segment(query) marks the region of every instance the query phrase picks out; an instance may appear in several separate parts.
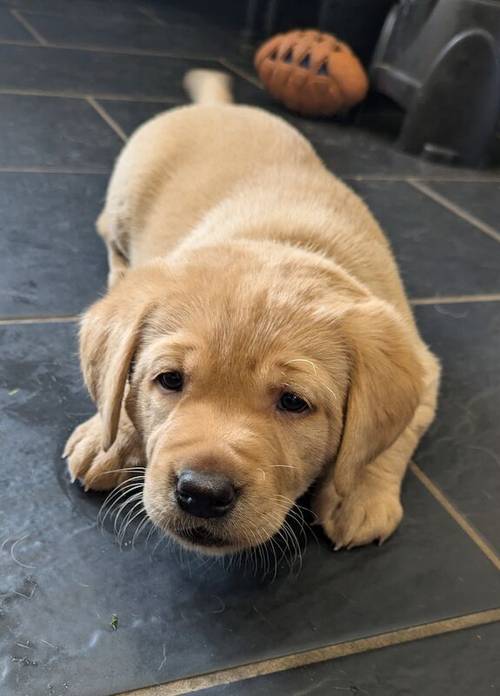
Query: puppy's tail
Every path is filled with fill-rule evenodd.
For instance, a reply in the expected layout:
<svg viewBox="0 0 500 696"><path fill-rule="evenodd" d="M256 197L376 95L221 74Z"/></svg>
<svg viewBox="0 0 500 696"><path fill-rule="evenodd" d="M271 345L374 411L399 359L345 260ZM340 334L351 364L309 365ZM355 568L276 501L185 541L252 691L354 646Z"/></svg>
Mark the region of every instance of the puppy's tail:
<svg viewBox="0 0 500 696"><path fill-rule="evenodd" d="M232 80L228 74L214 70L196 69L186 73L183 82L183 86L194 103L213 104L230 103L233 101L231 89Z"/></svg>

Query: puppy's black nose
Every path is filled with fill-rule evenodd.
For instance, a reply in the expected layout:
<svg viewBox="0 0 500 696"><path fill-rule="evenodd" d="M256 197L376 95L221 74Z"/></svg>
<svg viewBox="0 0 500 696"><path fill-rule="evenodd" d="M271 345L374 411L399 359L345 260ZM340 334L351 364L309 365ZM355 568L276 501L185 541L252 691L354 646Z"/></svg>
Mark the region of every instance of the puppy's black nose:
<svg viewBox="0 0 500 696"><path fill-rule="evenodd" d="M179 507L186 512L197 517L207 518L222 517L233 507L235 500L235 490L231 481L224 474L189 470L185 470L179 475L176 486L176 497Z"/></svg>

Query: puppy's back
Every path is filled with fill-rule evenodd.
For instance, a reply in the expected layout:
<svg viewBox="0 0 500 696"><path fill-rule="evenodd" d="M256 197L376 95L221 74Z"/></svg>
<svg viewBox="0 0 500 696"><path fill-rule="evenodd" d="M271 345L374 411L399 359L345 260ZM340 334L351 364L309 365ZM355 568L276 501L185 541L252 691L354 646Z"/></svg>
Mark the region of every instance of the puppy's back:
<svg viewBox="0 0 500 696"><path fill-rule="evenodd" d="M212 208L225 198L242 181L271 166L299 163L323 170L323 165L306 139L282 119L257 108L230 103L229 82L210 71L192 71L185 80L190 93L201 102L163 112L141 126L131 137L118 159L109 185L105 213L110 227L116 230L126 228L132 265L146 261L156 255L164 255Z"/></svg>

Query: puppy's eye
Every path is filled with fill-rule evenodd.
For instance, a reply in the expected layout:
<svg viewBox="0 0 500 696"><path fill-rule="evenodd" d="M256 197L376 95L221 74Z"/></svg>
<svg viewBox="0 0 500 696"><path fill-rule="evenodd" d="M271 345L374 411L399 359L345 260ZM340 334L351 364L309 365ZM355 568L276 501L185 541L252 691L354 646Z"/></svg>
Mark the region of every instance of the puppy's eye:
<svg viewBox="0 0 500 696"><path fill-rule="evenodd" d="M277 405L279 410L296 413L302 413L310 409L309 404L303 399L297 395L292 392L284 392L281 396L279 400Z"/></svg>
<svg viewBox="0 0 500 696"><path fill-rule="evenodd" d="M171 371L159 374L156 378L156 380L161 387L167 390L172 391L181 391L183 387L184 380L182 372L176 371Z"/></svg>

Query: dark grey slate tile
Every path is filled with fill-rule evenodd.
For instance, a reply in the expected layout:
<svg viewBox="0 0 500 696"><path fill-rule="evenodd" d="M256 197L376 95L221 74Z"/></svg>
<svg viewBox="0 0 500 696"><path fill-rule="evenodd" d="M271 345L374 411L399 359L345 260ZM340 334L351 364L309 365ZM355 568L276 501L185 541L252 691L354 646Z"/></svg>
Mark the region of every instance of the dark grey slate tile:
<svg viewBox="0 0 500 696"><path fill-rule="evenodd" d="M94 222L102 205L107 177L99 175L71 175L16 173L0 173L0 209L2 213L0 221L0 317L39 316L76 314L93 301L105 285L106 265L104 246L94 229Z"/></svg>
<svg viewBox="0 0 500 696"><path fill-rule="evenodd" d="M332 119L308 119L296 116L286 116L315 146L318 152L329 168L343 177L352 177L365 175L398 177L419 176L423 178L437 176L450 178L468 175L479 179L483 176L498 175L500 171L497 166L492 166L489 170L473 171L451 168L410 155L399 149L396 139L391 139L379 131L362 122L342 122Z"/></svg>
<svg viewBox="0 0 500 696"><path fill-rule="evenodd" d="M183 557L173 549L140 543L120 550L110 534L95 527L96 514L103 497L87 495L67 483L59 453L71 428L91 412L83 393L75 353L74 327L67 325L0 326L0 404L3 414L0 424L3 453L0 517L2 532L0 591L0 665L2 696L37 695L51 690L71 696L99 696L243 663L379 633L400 627L496 607L500 593L500 576L473 543L415 479L410 476L405 487L406 518L401 529L387 545L334 554L323 540L309 542L300 574L290 575L284 562L276 578L256 576L236 565L230 568L187 555ZM29 643L31 652L27 662L19 661L19 644ZM110 624L113 613L119 618L116 632Z"/></svg>
<svg viewBox="0 0 500 696"><path fill-rule="evenodd" d="M286 694L290 696L331 696L342 693L363 696L441 696L446 693L452 693L456 696L491 696L500 691L500 623L495 623L357 655L231 684L219 686L197 692L198 696L267 696L271 694Z"/></svg>
<svg viewBox="0 0 500 696"><path fill-rule="evenodd" d="M230 26L234 31L244 26L246 19L248 2L244 0L237 2L233 0L211 0L210 4L203 0L169 0L169 2L157 2L149 0L146 6L158 17L166 23L187 23L191 24L196 22L204 24L214 24L220 27Z"/></svg>
<svg viewBox="0 0 500 696"><path fill-rule="evenodd" d="M398 150L395 144L386 141L375 134L364 130L352 123L341 123L337 121L324 119L316 120L289 115L285 118L298 128L311 142L329 169L340 176L375 175L398 175L402 177L423 172L428 172L430 165L423 163L419 160Z"/></svg>
<svg viewBox="0 0 500 696"><path fill-rule="evenodd" d="M116 20L141 21L147 20L155 24L193 24L222 26L229 24L236 29L244 23L246 14L246 0L236 3L232 0L211 0L210 4L202 0L140 0L71 0L71 10L76 15ZM0 0L0 5L7 5L26 12L57 16L68 17L68 0Z"/></svg>
<svg viewBox="0 0 500 696"><path fill-rule="evenodd" d="M474 181L462 182L440 181L438 182L429 182L428 186L454 203L458 205L495 229L500 235L500 182L484 182Z"/></svg>
<svg viewBox="0 0 500 696"><path fill-rule="evenodd" d="M133 96L155 96L160 99L167 97L177 97L183 94L181 84L182 71L189 68L184 62L154 56L122 55L110 53L51 48L8 46L0 46L0 88L64 91L81 94L113 94Z"/></svg>
<svg viewBox="0 0 500 696"><path fill-rule="evenodd" d="M52 97L0 94L0 122L2 134L0 141L0 167L64 167L72 169L99 169L105 171L111 166L123 143L88 103L82 100Z"/></svg>
<svg viewBox="0 0 500 696"><path fill-rule="evenodd" d="M6 45L0 45L0 89L60 91L75 94L102 96L109 95L125 96L161 100L185 100L185 95L182 86L182 79L185 73L194 67L209 67L220 69L219 63L198 59L188 60L158 56L125 54L100 51ZM257 88L237 77L236 82L237 98L251 99Z"/></svg>
<svg viewBox="0 0 500 696"><path fill-rule="evenodd" d="M104 17L108 19L123 19L144 21L147 17L140 9L140 4L136 2L127 0L71 0L71 11L76 15L84 16L89 15ZM40 12L44 14L56 16L68 16L69 12L69 5L67 0L33 0L3 0L4 3L21 11Z"/></svg>
<svg viewBox="0 0 500 696"><path fill-rule="evenodd" d="M0 6L0 40L6 40L10 41L12 40L33 41L33 37L11 13L8 7L4 7Z"/></svg>
<svg viewBox="0 0 500 696"><path fill-rule="evenodd" d="M258 76L254 66L254 58L255 54L258 49L259 45L246 44L242 42L240 45L238 54L226 59L228 64L237 71L239 70L246 74L251 76L253 80L257 82L262 88L262 84ZM273 104L276 104L273 99Z"/></svg>
<svg viewBox="0 0 500 696"><path fill-rule="evenodd" d="M216 58L236 51L236 35L232 36L218 27L198 24L154 24L144 16L143 20L117 20L101 14L73 14L60 17L28 12L26 16L35 29L51 44L67 44L91 46L108 49L129 49L145 51L160 51L170 55L186 57Z"/></svg>
<svg viewBox="0 0 500 696"><path fill-rule="evenodd" d="M390 239L408 292L413 297L427 297L500 292L500 245L474 227L404 182L386 182L348 181L354 190L359 193L372 210Z"/></svg>
<svg viewBox="0 0 500 696"><path fill-rule="evenodd" d="M436 420L419 448L416 461L459 509L479 532L500 552L500 430L498 426L498 415L500 411L500 303L493 302L416 307L418 322L425 338L442 361L443 367L442 391Z"/></svg>
<svg viewBox="0 0 500 696"><path fill-rule="evenodd" d="M155 2L155 0L147 0L141 4L148 16L158 24L169 25L177 24L190 25L198 25L217 24L216 19L210 11L212 3L208 5L204 2L202 13L196 8L191 1L187 2L177 2Z"/></svg>

